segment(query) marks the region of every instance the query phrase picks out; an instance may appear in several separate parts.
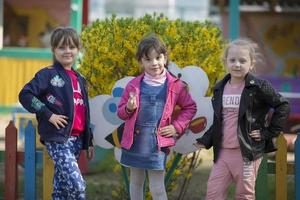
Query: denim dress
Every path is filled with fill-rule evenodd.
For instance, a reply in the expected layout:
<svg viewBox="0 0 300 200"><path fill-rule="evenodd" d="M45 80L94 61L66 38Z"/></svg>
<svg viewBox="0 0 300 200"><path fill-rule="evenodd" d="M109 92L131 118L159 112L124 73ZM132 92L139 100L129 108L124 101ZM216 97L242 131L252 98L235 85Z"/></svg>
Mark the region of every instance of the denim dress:
<svg viewBox="0 0 300 200"><path fill-rule="evenodd" d="M133 143L130 150L122 149L121 164L130 167L146 169L157 170L164 170L166 161L166 155L163 151L159 150L156 136L157 130L158 125L163 112L164 107L166 100L167 82L166 82L160 86L151 86L142 81L141 83L140 102L140 106L139 111L136 122L135 127Z"/></svg>

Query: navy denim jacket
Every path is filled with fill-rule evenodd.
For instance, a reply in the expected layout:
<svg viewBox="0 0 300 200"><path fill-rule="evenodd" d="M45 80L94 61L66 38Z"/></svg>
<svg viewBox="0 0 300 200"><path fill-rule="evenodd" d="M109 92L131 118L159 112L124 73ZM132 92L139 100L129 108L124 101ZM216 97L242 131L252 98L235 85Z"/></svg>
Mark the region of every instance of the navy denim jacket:
<svg viewBox="0 0 300 200"><path fill-rule="evenodd" d="M52 66L46 67L37 72L34 78L23 87L19 94L19 100L25 109L32 113L35 113L38 121L38 131L40 135L40 139L42 143L45 141L66 142L71 133L72 125L73 127L74 110L73 89L71 79L59 62L55 62ZM76 72L86 108L86 125L84 133L82 135L83 149L86 149L90 146L92 146L92 133L90 129L90 113L85 79L77 72ZM53 113L56 114L68 116L68 124L63 128L57 129L53 124L48 121Z"/></svg>

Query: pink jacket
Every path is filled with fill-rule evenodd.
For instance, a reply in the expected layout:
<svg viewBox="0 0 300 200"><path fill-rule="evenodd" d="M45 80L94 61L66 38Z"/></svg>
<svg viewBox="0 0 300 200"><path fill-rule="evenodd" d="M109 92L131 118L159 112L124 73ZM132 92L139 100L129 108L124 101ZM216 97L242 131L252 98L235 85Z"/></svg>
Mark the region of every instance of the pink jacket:
<svg viewBox="0 0 300 200"><path fill-rule="evenodd" d="M196 113L196 104L191 97L186 88L186 85L182 81L177 78L172 76L168 71L167 74L167 97L166 102L159 126L157 135L158 147L167 147L175 145L175 137L165 137L161 136L159 132L160 128L171 124L175 127L179 135L183 134L192 119ZM139 109L139 97L137 100L137 109L133 113L129 113L125 110L129 96L129 92L135 92L138 97L140 96L140 83L144 75L144 73L129 82L125 88L120 101L118 107L117 113L120 118L125 121L125 125L121 143L121 146L126 149L130 149L133 142L135 122L136 122L137 116ZM181 107L180 114L173 120L172 114L176 104Z"/></svg>

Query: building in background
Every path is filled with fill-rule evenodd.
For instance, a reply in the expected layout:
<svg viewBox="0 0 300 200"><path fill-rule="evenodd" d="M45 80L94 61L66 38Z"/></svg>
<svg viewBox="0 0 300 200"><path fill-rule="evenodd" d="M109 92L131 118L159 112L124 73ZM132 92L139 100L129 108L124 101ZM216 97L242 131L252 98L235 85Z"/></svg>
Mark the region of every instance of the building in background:
<svg viewBox="0 0 300 200"><path fill-rule="evenodd" d="M277 90L281 92L284 96L288 98L291 104L291 110L290 119L288 124L287 132L300 132L300 125L300 65L300 0L211 0L211 10L215 12L219 13L221 21L224 38L232 38L231 34L243 37L248 37L257 42L263 55L258 64L256 71L257 73L270 81Z"/></svg>
<svg viewBox="0 0 300 200"><path fill-rule="evenodd" d="M20 90L34 75L38 70L52 63L52 54L49 47L51 31L58 26L70 26L76 29L78 32L81 31L82 19L82 8L83 0L49 0L45 1L35 0L0 0L0 64L1 68L0 79L0 113L5 112L9 112L18 107L18 94Z"/></svg>
<svg viewBox="0 0 300 200"><path fill-rule="evenodd" d="M180 0L63 0L47 0L43 1L37 0L0 0L0 63L2 70L0 77L0 88L1 92L0 103L0 112L4 106L16 105L18 91L25 82L40 68L51 62L51 53L49 47L49 38L53 28L60 25L65 26L69 25L75 27L80 32L82 23L87 25L98 19L102 20L115 14L119 17L140 17L146 14L162 13L170 19L197 20L201 21L208 20L220 26L223 31L224 39L229 38L230 22L229 14L234 12L229 7L235 2L238 14L235 18L238 22L237 32L243 37L250 37L260 45L265 60L261 62L257 72L271 79L275 79L283 83L291 79L297 79L292 83L298 83L300 74L300 0ZM300 92L295 86L286 84L277 84L286 91ZM6 84L9 80L13 84Z"/></svg>
<svg viewBox="0 0 300 200"><path fill-rule="evenodd" d="M300 22L300 0L289 0L285 1L277 0L231 0L167 0L163 1L159 0L89 0L89 23L97 19L103 19L115 14L119 17L140 17L146 14L162 13L170 19L180 18L184 20L208 20L213 22L222 27L224 38L229 38L229 9L230 2L239 2L238 9L239 15L237 15L239 24L237 34L243 37L250 37L262 47L262 53L266 59L260 63L261 68L257 69L257 73L262 74L266 74L272 76L282 76L295 77L300 76Z"/></svg>
<svg viewBox="0 0 300 200"><path fill-rule="evenodd" d="M221 21L224 38L231 38L230 34L230 23L235 20L239 22L238 23L235 31L242 37L249 37L259 44L265 59L260 65L259 69L257 69L257 73L274 77L278 77L283 76L293 78L300 77L300 0L234 0L212 0L211 9L219 13ZM240 2L236 4L237 10L235 11L230 10L230 3L233 4L233 2ZM230 12L236 12L236 18L230 21Z"/></svg>
<svg viewBox="0 0 300 200"><path fill-rule="evenodd" d="M38 48L49 47L49 36L54 28L58 26L64 26L69 25L70 19L70 0L66 0L62 1L58 0L44 1L29 0L25 1L19 0L2 0L2 5L4 9L3 22L3 47L31 47Z"/></svg>
<svg viewBox="0 0 300 200"><path fill-rule="evenodd" d="M198 20L202 21L209 18L210 2L209 0L150 0L152 1L146 0L90 0L89 3L90 7L89 12L89 23L97 19L103 19L109 17L113 14L117 14L118 17L141 17L147 14L151 14L155 13L159 14L162 13L170 19L174 19L179 18L186 20Z"/></svg>

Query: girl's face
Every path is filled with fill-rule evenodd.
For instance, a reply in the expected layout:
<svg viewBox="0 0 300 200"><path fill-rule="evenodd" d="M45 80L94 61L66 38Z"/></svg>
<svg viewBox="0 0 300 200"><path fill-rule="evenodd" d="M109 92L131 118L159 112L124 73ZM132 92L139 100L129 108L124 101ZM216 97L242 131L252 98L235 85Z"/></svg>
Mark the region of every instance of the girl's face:
<svg viewBox="0 0 300 200"><path fill-rule="evenodd" d="M231 74L231 82L239 82L244 81L244 79L247 73L253 68L254 64L254 63L251 59L248 49L244 47L238 46L233 46L228 49L228 51L225 63L229 73Z"/></svg>
<svg viewBox="0 0 300 200"><path fill-rule="evenodd" d="M75 63L76 57L79 51L79 50L74 44L70 43L70 45L63 45L63 40L62 40L57 47L53 49L53 52L56 60L66 69L71 69L72 65Z"/></svg>
<svg viewBox="0 0 300 200"><path fill-rule="evenodd" d="M161 74L164 70L167 59L165 55L163 54L159 54L154 50L156 49L151 49L148 55L148 57L144 56L142 58L140 62L140 63L144 68L145 72L154 77Z"/></svg>

